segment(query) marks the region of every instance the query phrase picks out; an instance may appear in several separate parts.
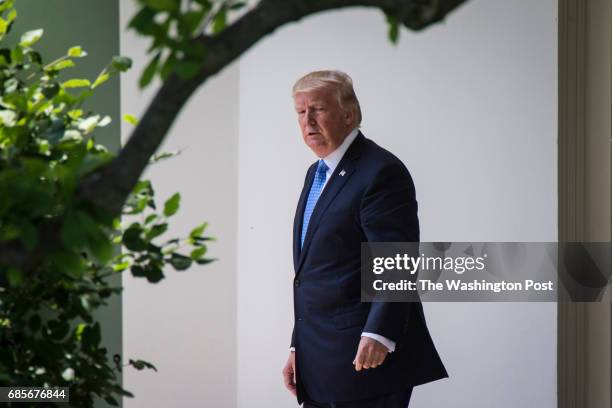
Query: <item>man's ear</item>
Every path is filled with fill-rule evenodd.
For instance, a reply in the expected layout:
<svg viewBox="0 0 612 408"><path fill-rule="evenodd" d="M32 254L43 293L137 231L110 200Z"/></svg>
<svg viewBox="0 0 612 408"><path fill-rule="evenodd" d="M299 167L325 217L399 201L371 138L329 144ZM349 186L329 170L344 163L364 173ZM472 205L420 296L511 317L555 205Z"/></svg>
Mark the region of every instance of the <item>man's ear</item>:
<svg viewBox="0 0 612 408"><path fill-rule="evenodd" d="M355 114L354 109L347 109L345 112L345 124L347 125L351 125L355 120Z"/></svg>

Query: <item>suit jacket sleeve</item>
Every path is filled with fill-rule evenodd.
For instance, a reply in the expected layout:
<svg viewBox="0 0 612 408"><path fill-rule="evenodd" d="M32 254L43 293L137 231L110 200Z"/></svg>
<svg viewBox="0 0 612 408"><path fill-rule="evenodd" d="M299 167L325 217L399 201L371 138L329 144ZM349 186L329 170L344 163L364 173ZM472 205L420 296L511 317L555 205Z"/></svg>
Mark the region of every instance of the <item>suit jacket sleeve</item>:
<svg viewBox="0 0 612 408"><path fill-rule="evenodd" d="M292 331L290 346L290 348L295 348L295 327Z"/></svg>
<svg viewBox="0 0 612 408"><path fill-rule="evenodd" d="M360 210L360 215L362 227L368 242L419 242L419 227L414 185L411 176L403 164L398 160L382 167L377 173L363 195ZM379 334L395 342L400 339L411 305L407 303L385 302L373 302L363 331Z"/></svg>

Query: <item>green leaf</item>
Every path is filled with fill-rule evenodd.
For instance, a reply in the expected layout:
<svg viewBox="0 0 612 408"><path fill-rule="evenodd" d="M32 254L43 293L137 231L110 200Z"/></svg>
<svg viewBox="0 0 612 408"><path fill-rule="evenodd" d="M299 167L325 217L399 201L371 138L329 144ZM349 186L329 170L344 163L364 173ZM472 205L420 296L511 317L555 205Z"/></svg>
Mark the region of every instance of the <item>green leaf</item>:
<svg viewBox="0 0 612 408"><path fill-rule="evenodd" d="M67 55L71 57L80 58L87 56L87 52L86 52L79 46L74 46L76 47L72 47L68 50Z"/></svg>
<svg viewBox="0 0 612 408"><path fill-rule="evenodd" d="M177 253L173 253L169 261L170 264L178 271L182 271L187 269L191 266L192 262L192 258Z"/></svg>
<svg viewBox="0 0 612 408"><path fill-rule="evenodd" d="M29 47L38 41L42 36L45 30L41 29L37 29L35 30L28 31L21 36L21 39L19 45L22 47Z"/></svg>
<svg viewBox="0 0 612 408"><path fill-rule="evenodd" d="M46 140L39 140L38 143L38 153L44 156L49 156L50 154L50 145L48 141Z"/></svg>
<svg viewBox="0 0 612 408"><path fill-rule="evenodd" d="M148 265L146 269L145 268L146 274L146 278L148 282L153 283L157 283L163 279L164 277L162 270L156 265Z"/></svg>
<svg viewBox="0 0 612 408"><path fill-rule="evenodd" d="M50 100L58 94L60 90L60 86L57 82L53 82L48 84L47 84L43 87L42 92L42 93L46 99Z"/></svg>
<svg viewBox="0 0 612 408"><path fill-rule="evenodd" d="M151 182L148 180L141 180L136 183L136 184L133 190L133 194L143 194L147 196L154 196L154 193Z"/></svg>
<svg viewBox="0 0 612 408"><path fill-rule="evenodd" d="M193 260L197 260L202 258L205 254L207 250L207 248L205 247L200 247L193 250L190 255Z"/></svg>
<svg viewBox="0 0 612 408"><path fill-rule="evenodd" d="M113 391L123 396L126 396L132 398L135 396L130 392L125 390L119 386L117 385L112 385L111 388Z"/></svg>
<svg viewBox="0 0 612 408"><path fill-rule="evenodd" d="M7 21L0 17L0 38L2 38L7 31L9 24Z"/></svg>
<svg viewBox="0 0 612 408"><path fill-rule="evenodd" d="M83 332L87 326L85 323L79 323L75 329L74 332L74 338L79 342L81 342Z"/></svg>
<svg viewBox="0 0 612 408"><path fill-rule="evenodd" d="M165 159L176 156L182 153L182 150L178 150L180 151L163 152L155 154L150 158L149 163L152 164L156 163L164 159Z"/></svg>
<svg viewBox="0 0 612 408"><path fill-rule="evenodd" d="M161 52L159 52L150 62L145 69L142 74L139 81L139 85L141 89L143 89L150 84L156 73L158 69L161 56Z"/></svg>
<svg viewBox="0 0 612 408"><path fill-rule="evenodd" d="M126 113L126 114L123 115L123 119L130 124L135 126L137 125L139 121L138 120L134 115Z"/></svg>
<svg viewBox="0 0 612 408"><path fill-rule="evenodd" d="M11 59L13 64L16 65L20 64L23 62L24 52L22 46L18 46L11 50Z"/></svg>
<svg viewBox="0 0 612 408"><path fill-rule="evenodd" d="M113 267L112 267L115 272L120 272L130 267L131 265L132 264L128 261L127 261L116 264L114 264Z"/></svg>
<svg viewBox="0 0 612 408"><path fill-rule="evenodd" d="M145 6L132 18L128 25L128 27L133 29L139 33L145 35L152 35L155 25L154 16L155 18L156 11L149 7Z"/></svg>
<svg viewBox="0 0 612 408"><path fill-rule="evenodd" d="M139 214L143 212L147 205L149 198L140 196L129 196L128 200L124 206L123 212L130 215Z"/></svg>
<svg viewBox="0 0 612 408"><path fill-rule="evenodd" d="M386 15L387 22L389 26L388 35L389 39L393 44L397 44L398 39L399 35L399 25L398 21L396 17L389 14Z"/></svg>
<svg viewBox="0 0 612 408"><path fill-rule="evenodd" d="M13 0L4 0L0 1L0 12L2 12L13 7Z"/></svg>
<svg viewBox="0 0 612 408"><path fill-rule="evenodd" d="M204 18L206 14L206 10L202 10L198 11L189 11L183 14L181 17L185 30L188 34L192 34L197 29L198 29Z"/></svg>
<svg viewBox="0 0 612 408"><path fill-rule="evenodd" d="M9 65L10 63L11 58L10 55L10 51L6 49L0 49L0 65ZM0 32L0 39L2 38L2 34Z"/></svg>
<svg viewBox="0 0 612 408"><path fill-rule="evenodd" d="M146 233L145 238L146 241L150 241L166 232L168 228L168 224L166 223L161 223L163 224L158 224L153 226L150 230L150 231Z"/></svg>
<svg viewBox="0 0 612 408"><path fill-rule="evenodd" d="M82 117L83 113L83 110L79 109L75 109L70 111L66 113L71 119L76 120Z"/></svg>
<svg viewBox="0 0 612 408"><path fill-rule="evenodd" d="M68 68L74 67L75 65L73 61L69 59L65 59L67 60L62 60L49 66L45 68L48 71L52 70L59 71Z"/></svg>
<svg viewBox="0 0 612 408"><path fill-rule="evenodd" d="M90 81L86 79L72 79L63 83L62 86L65 88L75 88L86 87L90 87L91 85Z"/></svg>
<svg viewBox="0 0 612 408"><path fill-rule="evenodd" d="M134 277L146 277L147 275L145 268L139 265L133 265L130 269Z"/></svg>
<svg viewBox="0 0 612 408"><path fill-rule="evenodd" d="M30 50L26 53L29 57L31 63L37 66L42 66L42 57L39 52L33 51L34 50Z"/></svg>
<svg viewBox="0 0 612 408"><path fill-rule="evenodd" d="M227 22L227 10L224 6L217 14L214 18L213 21L213 26L212 28L213 34L217 34L221 32L226 26Z"/></svg>
<svg viewBox="0 0 612 408"><path fill-rule="evenodd" d="M205 222L200 225L192 230L190 233L190 237L193 238L200 237L203 233L206 228L207 228L208 224L209 223Z"/></svg>
<svg viewBox="0 0 612 408"><path fill-rule="evenodd" d="M178 61L174 53L173 53L168 56L168 57L164 63L160 71L160 73L162 80L166 80L170 75L173 72L174 68Z"/></svg>
<svg viewBox="0 0 612 408"><path fill-rule="evenodd" d="M83 349L86 350L96 349L101 341L101 336L99 323L94 323L96 324L86 326L82 332L81 337L81 344Z"/></svg>
<svg viewBox="0 0 612 408"><path fill-rule="evenodd" d="M150 215L146 217L145 221L145 225L150 223L158 219L158 215L156 214L150 214Z"/></svg>
<svg viewBox="0 0 612 408"><path fill-rule="evenodd" d="M131 68L132 64L132 60L130 58L122 56L114 56L111 62L112 67L122 72L124 72Z"/></svg>
<svg viewBox="0 0 612 408"><path fill-rule="evenodd" d="M17 15L17 10L13 9L12 9L7 16L7 22L10 23L14 21L16 19Z"/></svg>
<svg viewBox="0 0 612 408"><path fill-rule="evenodd" d="M154 369L152 370L157 371L156 367L152 364L146 361L140 360L134 360L130 359L128 363L138 370L141 370L145 368L150 369Z"/></svg>
<svg viewBox="0 0 612 408"><path fill-rule="evenodd" d="M167 200L164 205L164 210L163 212L166 217L169 217L175 214L178 210L180 205L180 201L181 197L179 193L175 193L172 197Z"/></svg>
<svg viewBox="0 0 612 408"><path fill-rule="evenodd" d="M132 224L123 234L123 243L126 248L131 251L143 251L147 249L147 243L141 236L143 231L141 227L137 224Z"/></svg>
<svg viewBox="0 0 612 408"><path fill-rule="evenodd" d="M110 77L110 75L108 73L104 72L98 76L92 85L91 88L94 89L96 88L107 81Z"/></svg>
<svg viewBox="0 0 612 408"><path fill-rule="evenodd" d="M180 4L180 0L142 0L145 4L158 11L170 11L170 12L178 10Z"/></svg>

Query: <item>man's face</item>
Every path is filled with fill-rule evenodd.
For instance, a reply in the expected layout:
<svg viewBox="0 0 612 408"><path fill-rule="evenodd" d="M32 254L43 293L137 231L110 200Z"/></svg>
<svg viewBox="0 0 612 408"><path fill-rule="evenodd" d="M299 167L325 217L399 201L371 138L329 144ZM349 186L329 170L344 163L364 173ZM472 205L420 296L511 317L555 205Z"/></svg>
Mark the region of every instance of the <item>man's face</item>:
<svg viewBox="0 0 612 408"><path fill-rule="evenodd" d="M353 121L353 112L344 110L340 107L338 99L334 91L326 88L320 88L309 91L298 92L294 95L295 109L298 115L298 121L303 138L306 144L318 157L323 158L327 156L335 150L343 142L345 138L352 129Z"/></svg>

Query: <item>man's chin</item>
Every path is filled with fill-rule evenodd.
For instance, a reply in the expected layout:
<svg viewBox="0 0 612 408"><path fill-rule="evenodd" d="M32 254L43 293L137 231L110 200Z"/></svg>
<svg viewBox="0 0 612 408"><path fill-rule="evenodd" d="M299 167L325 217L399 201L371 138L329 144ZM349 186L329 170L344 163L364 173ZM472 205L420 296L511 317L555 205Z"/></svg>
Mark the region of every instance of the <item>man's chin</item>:
<svg viewBox="0 0 612 408"><path fill-rule="evenodd" d="M318 140L307 139L306 142L307 146L319 157L325 157L327 154L328 146L324 141Z"/></svg>

